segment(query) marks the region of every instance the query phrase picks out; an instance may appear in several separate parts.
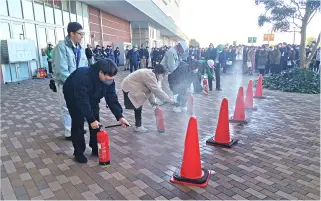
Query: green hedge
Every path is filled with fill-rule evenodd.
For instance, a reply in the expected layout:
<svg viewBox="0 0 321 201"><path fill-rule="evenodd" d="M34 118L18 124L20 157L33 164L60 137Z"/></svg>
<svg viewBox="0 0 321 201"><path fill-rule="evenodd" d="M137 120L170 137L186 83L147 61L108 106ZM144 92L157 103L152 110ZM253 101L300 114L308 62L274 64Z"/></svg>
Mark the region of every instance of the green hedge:
<svg viewBox="0 0 321 201"><path fill-rule="evenodd" d="M280 90L286 92L291 92L311 94L320 94L320 74L312 71L313 70L308 69L304 69L294 68L296 69L291 69L284 71L279 74L272 75L268 77L263 77L263 88L267 89L276 90Z"/></svg>

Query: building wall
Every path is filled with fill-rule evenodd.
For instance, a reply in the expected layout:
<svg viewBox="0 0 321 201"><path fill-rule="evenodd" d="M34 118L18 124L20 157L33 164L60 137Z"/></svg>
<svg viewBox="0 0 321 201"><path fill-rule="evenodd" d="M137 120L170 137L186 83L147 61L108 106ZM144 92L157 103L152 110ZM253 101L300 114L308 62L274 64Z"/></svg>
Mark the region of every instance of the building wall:
<svg viewBox="0 0 321 201"><path fill-rule="evenodd" d="M29 62L30 72L34 75L37 68L41 67L48 68L47 57L44 53L48 43L50 42L55 46L59 41L64 39L67 34L67 26L70 21L76 21L83 25L85 35L82 44L90 43L90 36L88 18L88 8L87 4L78 1L60 0L1 0L0 17L0 40L14 39L21 40L27 39L35 41L35 47L37 50L37 59ZM6 64L1 65L2 77L0 73L3 82L18 81L29 77L28 64L27 62L21 62L19 65L20 69L18 73L14 73L10 76L10 67Z"/></svg>
<svg viewBox="0 0 321 201"><path fill-rule="evenodd" d="M153 1L164 13L172 18L174 22L177 26L180 26L180 0L153 0Z"/></svg>
<svg viewBox="0 0 321 201"><path fill-rule="evenodd" d="M100 13L99 9L89 6L88 6L90 29L91 36L92 40L92 45L96 46L97 45L102 45L102 37L101 24Z"/></svg>
<svg viewBox="0 0 321 201"><path fill-rule="evenodd" d="M89 19L91 36L93 37L92 40L93 45L97 45L97 44L105 46L110 45L112 45L112 43L116 43L123 42L130 43L131 41L131 37L130 22L127 21L117 17L105 12L93 7L89 6Z"/></svg>

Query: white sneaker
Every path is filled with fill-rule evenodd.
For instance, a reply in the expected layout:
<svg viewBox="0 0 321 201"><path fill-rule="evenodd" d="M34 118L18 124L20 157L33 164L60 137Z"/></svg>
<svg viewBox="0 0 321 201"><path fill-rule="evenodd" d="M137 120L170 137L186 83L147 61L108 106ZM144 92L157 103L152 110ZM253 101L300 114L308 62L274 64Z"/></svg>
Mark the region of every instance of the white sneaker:
<svg viewBox="0 0 321 201"><path fill-rule="evenodd" d="M186 112L187 111L187 107L181 107L181 111Z"/></svg>
<svg viewBox="0 0 321 201"><path fill-rule="evenodd" d="M173 110L174 112L179 113L181 112L181 108L179 107L175 107L174 105Z"/></svg>
<svg viewBox="0 0 321 201"><path fill-rule="evenodd" d="M135 127L134 131L137 132L141 133L145 133L148 132L148 129L143 126L139 126L141 127Z"/></svg>

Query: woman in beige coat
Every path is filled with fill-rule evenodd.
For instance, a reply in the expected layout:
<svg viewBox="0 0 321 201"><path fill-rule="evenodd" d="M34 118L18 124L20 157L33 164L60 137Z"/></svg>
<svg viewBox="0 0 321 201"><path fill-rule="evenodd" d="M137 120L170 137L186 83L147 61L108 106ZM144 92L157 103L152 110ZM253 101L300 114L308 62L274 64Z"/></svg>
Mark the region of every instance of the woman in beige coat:
<svg viewBox="0 0 321 201"><path fill-rule="evenodd" d="M147 98L152 105L155 101L155 96L160 100L169 102L174 105L174 101L163 91L158 83L158 82L163 80L166 70L163 65L157 64L154 69L140 69L128 75L123 81L121 85L124 95L124 104L126 109L130 109L134 110L135 114L135 132L147 132L148 130L142 126L142 105L146 102Z"/></svg>

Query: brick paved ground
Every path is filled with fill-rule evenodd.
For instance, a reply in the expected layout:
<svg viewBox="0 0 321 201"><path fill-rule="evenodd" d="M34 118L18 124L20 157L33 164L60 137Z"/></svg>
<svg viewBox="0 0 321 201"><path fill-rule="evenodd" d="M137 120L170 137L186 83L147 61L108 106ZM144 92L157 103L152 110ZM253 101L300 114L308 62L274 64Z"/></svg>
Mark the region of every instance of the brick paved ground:
<svg viewBox="0 0 321 201"><path fill-rule="evenodd" d="M2 190L1 199L139 199L144 200L149 199L248 199L252 200L263 199L320 199L320 137L320 95L307 95L269 91L265 91L269 99L255 101L259 111L247 113L251 123L243 127L230 125L234 137L240 140L239 144L230 149L207 146L204 142L212 136L216 126L220 104L222 97L228 97L230 114L233 109L238 85L247 83L248 77L238 81L232 77L222 77L222 92L210 92L208 97L195 95L195 114L198 119L201 156L203 166L216 172L205 189L193 188L170 183L169 178L181 163L188 116L172 113L168 107L164 107L164 111L167 131L163 134L153 132L145 134L134 133L131 128L125 129L121 128L109 129L112 166L108 169L98 166L96 158L90 157L90 149L85 150L89 160L88 164L80 165L72 160L72 143L64 140L62 125L57 105L56 94L48 89L49 80L30 80L17 84L1 85L1 176ZM156 127L151 106L147 105L143 111L143 122L152 128ZM116 123L109 110L104 108L102 103L102 122L106 125ZM125 111L126 116L133 124L133 111ZM122 71L117 77L117 87L125 75Z"/></svg>

